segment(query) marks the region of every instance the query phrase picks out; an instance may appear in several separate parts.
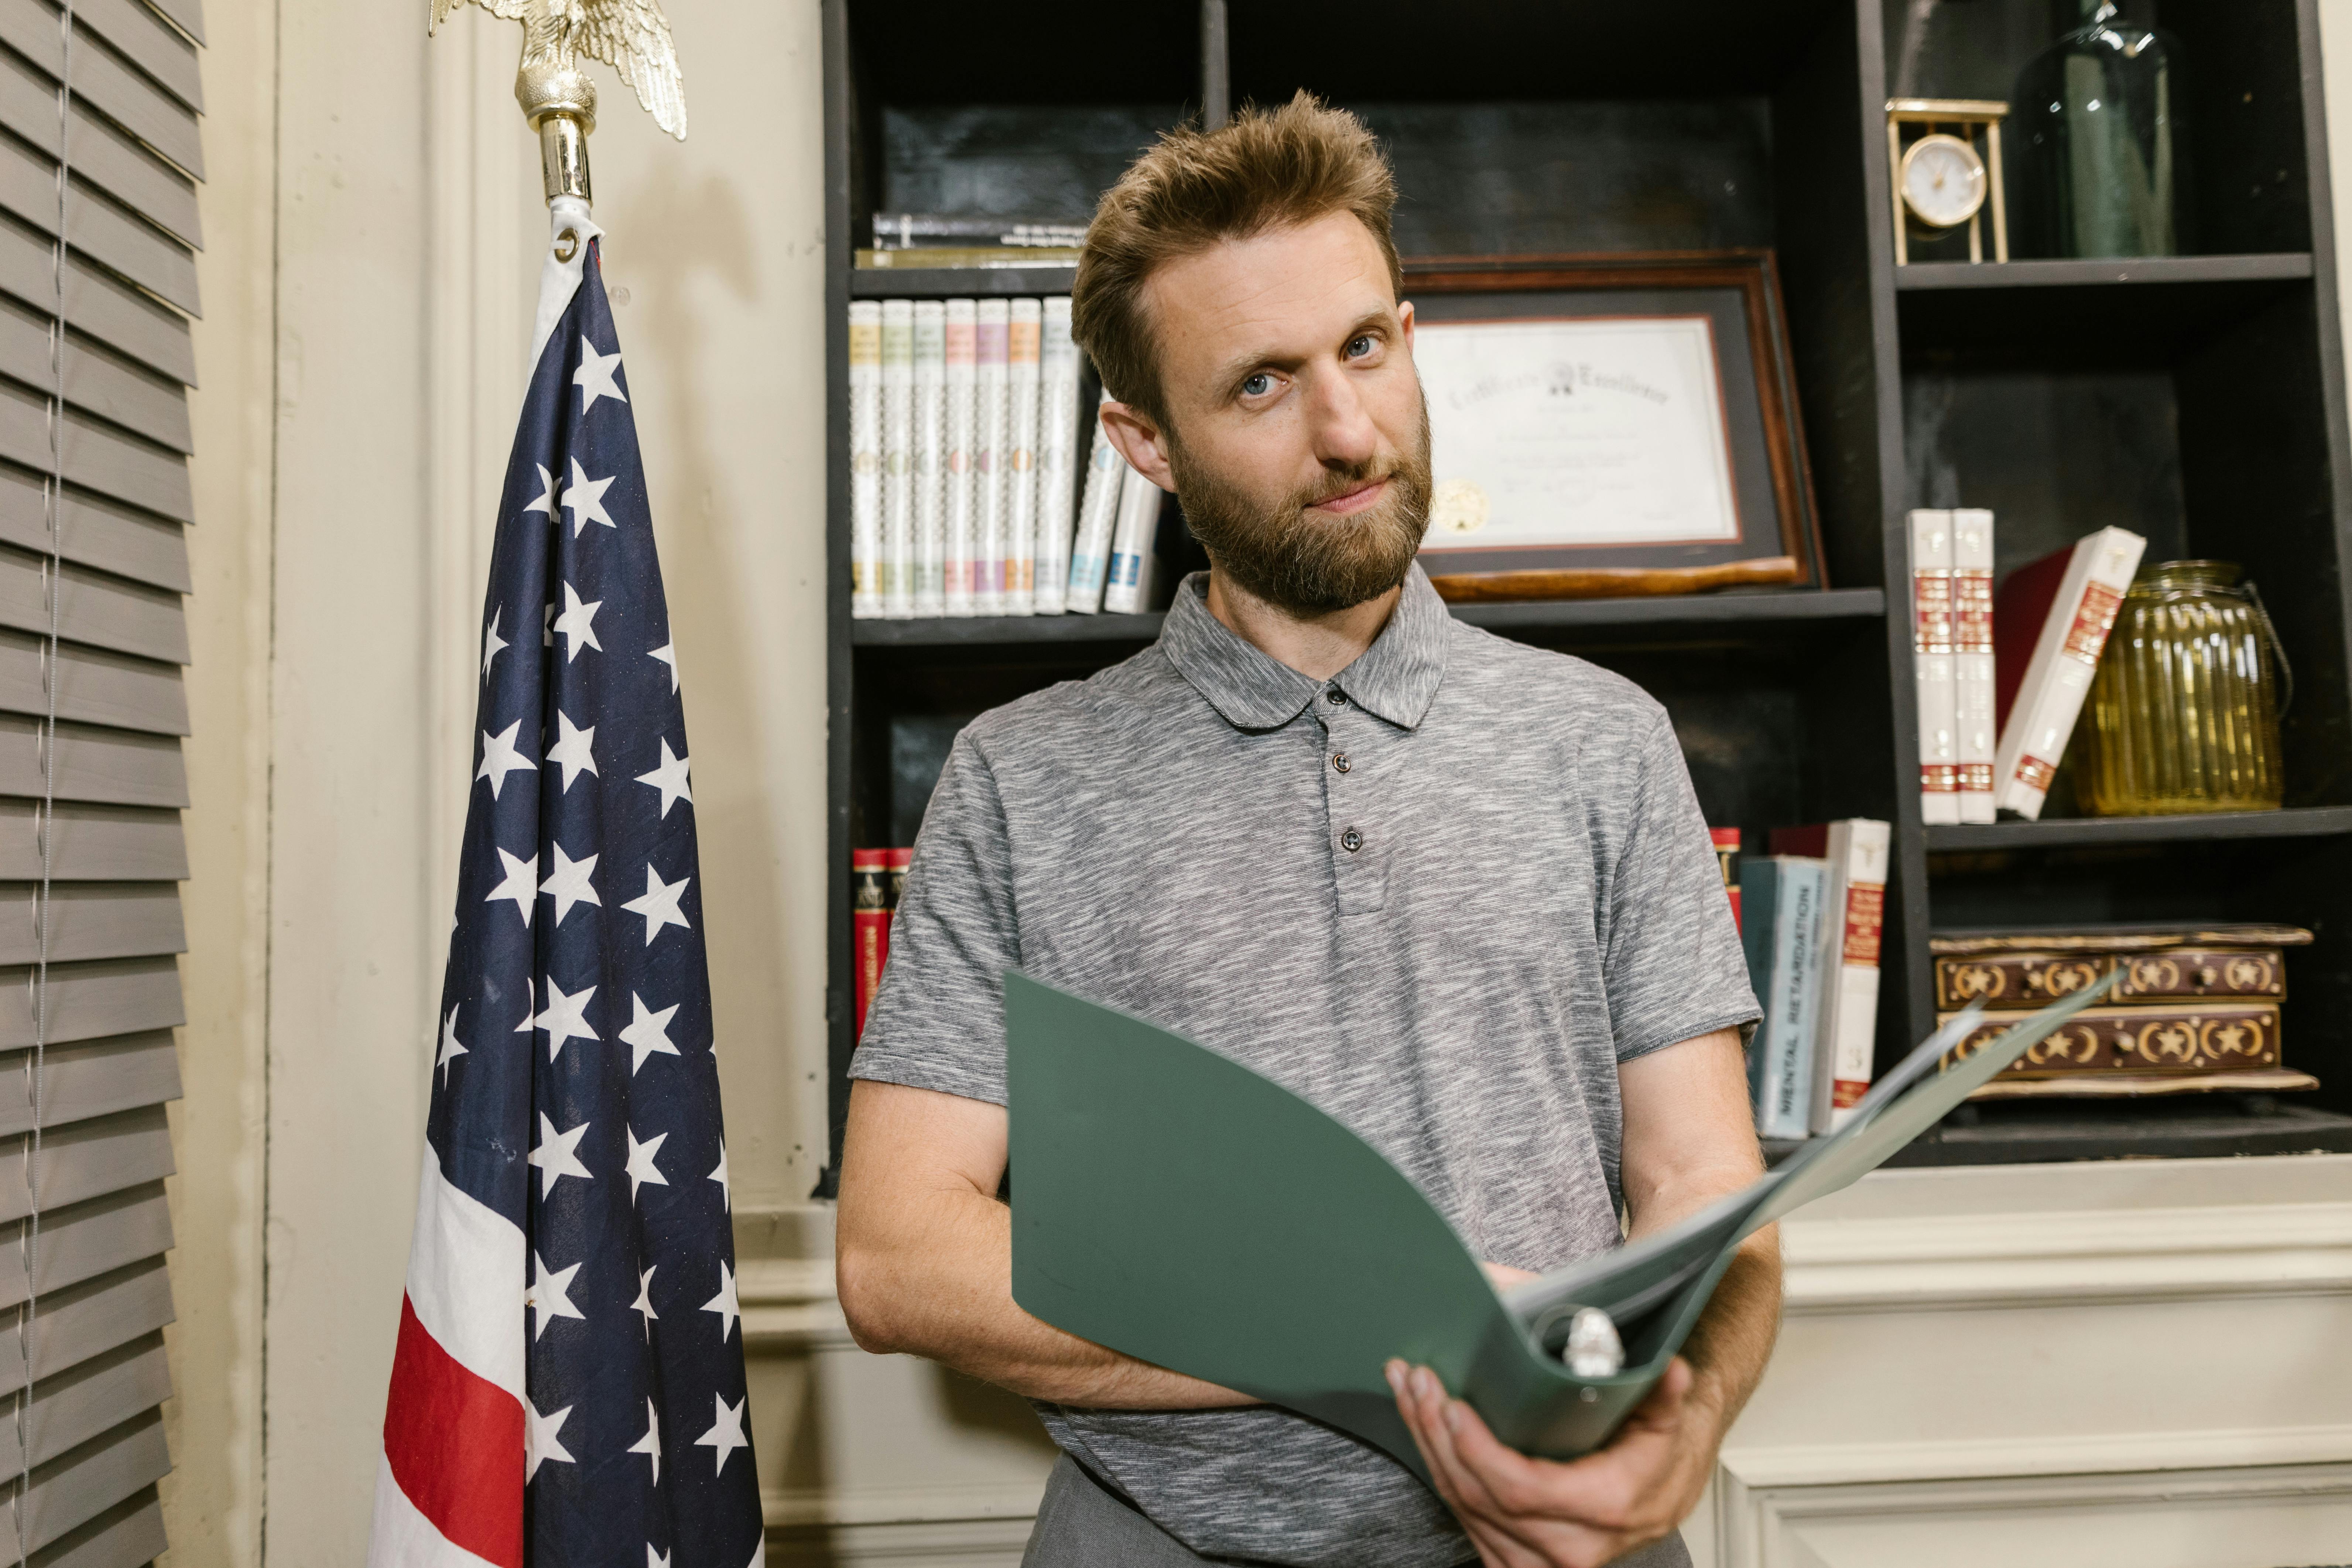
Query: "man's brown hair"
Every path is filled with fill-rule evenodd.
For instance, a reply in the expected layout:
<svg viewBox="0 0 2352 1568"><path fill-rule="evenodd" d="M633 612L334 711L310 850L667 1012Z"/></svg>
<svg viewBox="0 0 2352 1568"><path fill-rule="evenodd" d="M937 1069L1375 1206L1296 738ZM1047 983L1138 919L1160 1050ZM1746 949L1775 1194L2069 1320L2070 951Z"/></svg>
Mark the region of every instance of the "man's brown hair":
<svg viewBox="0 0 2352 1568"><path fill-rule="evenodd" d="M1346 212L1362 222L1381 247L1394 289L1402 293L1402 276L1390 225L1396 193L1391 170L1370 131L1351 112L1326 106L1303 89L1290 102L1270 110L1247 108L1216 132L1175 129L1136 160L1103 198L1087 234L1073 290L1073 333L1092 359L1112 395L1167 425L1157 353L1143 295L1148 278L1162 264L1234 240Z"/></svg>

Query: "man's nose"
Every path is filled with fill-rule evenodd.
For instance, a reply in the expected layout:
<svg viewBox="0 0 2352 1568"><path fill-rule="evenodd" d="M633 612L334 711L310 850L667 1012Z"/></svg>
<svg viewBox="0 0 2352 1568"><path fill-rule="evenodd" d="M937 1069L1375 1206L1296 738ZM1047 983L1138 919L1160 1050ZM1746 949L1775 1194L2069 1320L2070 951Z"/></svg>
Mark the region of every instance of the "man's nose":
<svg viewBox="0 0 2352 1568"><path fill-rule="evenodd" d="M1308 402L1308 435L1315 457L1324 467L1345 469L1370 461L1381 449L1380 434L1354 378L1336 369L1328 369L1312 379Z"/></svg>

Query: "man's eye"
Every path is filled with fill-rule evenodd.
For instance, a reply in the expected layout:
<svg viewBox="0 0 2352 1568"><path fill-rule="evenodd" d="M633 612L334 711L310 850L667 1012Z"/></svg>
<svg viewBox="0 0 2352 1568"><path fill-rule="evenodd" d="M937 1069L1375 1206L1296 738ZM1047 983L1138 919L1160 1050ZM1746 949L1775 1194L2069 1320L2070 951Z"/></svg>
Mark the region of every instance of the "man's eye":
<svg viewBox="0 0 2352 1568"><path fill-rule="evenodd" d="M1375 341L1370 334L1361 334L1349 341L1346 348L1346 356L1351 358L1361 357L1372 352Z"/></svg>
<svg viewBox="0 0 2352 1568"><path fill-rule="evenodd" d="M1270 375L1265 373L1257 373L1245 379L1240 389L1244 395L1252 397L1262 395L1271 390L1273 384Z"/></svg>

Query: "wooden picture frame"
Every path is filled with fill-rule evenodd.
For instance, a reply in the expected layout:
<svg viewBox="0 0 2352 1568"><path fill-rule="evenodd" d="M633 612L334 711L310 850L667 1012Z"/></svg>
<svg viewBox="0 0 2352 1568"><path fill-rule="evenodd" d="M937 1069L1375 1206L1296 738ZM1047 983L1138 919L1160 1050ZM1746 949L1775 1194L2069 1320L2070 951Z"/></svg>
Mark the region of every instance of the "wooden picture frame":
<svg viewBox="0 0 2352 1568"><path fill-rule="evenodd" d="M1622 439L1694 440L1710 418L1720 424L1715 488L1685 511L1712 521L1675 536L1672 521L1647 525L1670 536L1646 537L1630 525L1622 537L1576 537L1565 523L1548 540L1543 526L1506 528L1473 544L1485 522L1486 501L1482 486L1433 473L1438 490L1420 559L1440 595L1453 601L1549 599L1685 594L1738 586L1826 587L1818 520L1788 347L1786 320L1772 255L1767 250L1415 259L1404 263L1405 295L1416 307L1416 361L1443 342L1458 364L1471 334L1430 339L1432 330L1543 325L1558 342L1571 342L1578 324L1659 329L1655 351L1696 366L1702 353L1714 368L1711 394L1695 369L1680 431ZM1431 353L1423 374L1435 428L1444 424L1432 372L1448 355ZM1685 473L1662 449L1645 459L1654 468ZM1518 489L1557 482L1532 470ZM1529 353L1549 353L1528 334ZM1444 468L1444 441L1433 455Z"/></svg>

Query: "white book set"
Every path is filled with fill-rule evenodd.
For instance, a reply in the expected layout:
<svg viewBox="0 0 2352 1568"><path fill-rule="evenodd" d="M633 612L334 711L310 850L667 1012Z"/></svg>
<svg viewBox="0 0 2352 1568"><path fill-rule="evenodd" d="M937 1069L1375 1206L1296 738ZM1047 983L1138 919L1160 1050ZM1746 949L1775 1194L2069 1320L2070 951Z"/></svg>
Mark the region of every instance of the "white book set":
<svg viewBox="0 0 2352 1568"><path fill-rule="evenodd" d="M1148 607L1162 491L1130 468L1096 426L1083 481L1078 472L1080 354L1072 339L1069 298L856 301L849 305L852 616L859 619L1126 613Z"/></svg>

